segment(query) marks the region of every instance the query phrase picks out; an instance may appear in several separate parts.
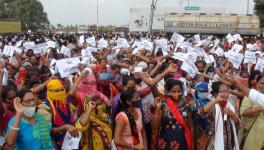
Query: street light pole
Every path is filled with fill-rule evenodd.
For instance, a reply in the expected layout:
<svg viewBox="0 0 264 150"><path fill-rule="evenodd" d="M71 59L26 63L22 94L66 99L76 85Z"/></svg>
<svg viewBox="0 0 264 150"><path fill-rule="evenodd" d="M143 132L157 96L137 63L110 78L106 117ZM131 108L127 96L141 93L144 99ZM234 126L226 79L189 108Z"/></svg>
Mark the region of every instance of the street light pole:
<svg viewBox="0 0 264 150"><path fill-rule="evenodd" d="M247 15L249 15L249 0L247 0Z"/></svg>
<svg viewBox="0 0 264 150"><path fill-rule="evenodd" d="M99 27L99 11L98 7L99 9L98 4L98 0L97 1L97 32L99 29L98 25Z"/></svg>
<svg viewBox="0 0 264 150"><path fill-rule="evenodd" d="M151 9L150 15L149 26L149 33L151 33L152 29L154 16L155 14L154 15L155 11L157 2L157 0L152 0Z"/></svg>

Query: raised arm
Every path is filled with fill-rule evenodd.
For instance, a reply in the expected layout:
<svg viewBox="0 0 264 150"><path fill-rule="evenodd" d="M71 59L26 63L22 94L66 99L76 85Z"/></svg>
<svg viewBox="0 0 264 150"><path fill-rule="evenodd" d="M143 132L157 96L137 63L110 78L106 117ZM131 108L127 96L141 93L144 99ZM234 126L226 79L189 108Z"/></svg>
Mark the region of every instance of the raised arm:
<svg viewBox="0 0 264 150"><path fill-rule="evenodd" d="M21 102L20 98L15 98L14 102L14 106L16 111L16 115L13 123L9 124L9 130L5 139L5 140L8 145L12 145L15 144L16 140L17 140L17 136L20 129L19 125L22 118L23 113L23 109L24 109L21 103Z"/></svg>
<svg viewBox="0 0 264 150"><path fill-rule="evenodd" d="M141 73L134 73L140 78L147 84L150 86L154 86L168 74L169 73L174 72L177 70L175 69L176 65L175 64L171 64L164 72L158 75L154 78L153 79L149 78L148 78Z"/></svg>

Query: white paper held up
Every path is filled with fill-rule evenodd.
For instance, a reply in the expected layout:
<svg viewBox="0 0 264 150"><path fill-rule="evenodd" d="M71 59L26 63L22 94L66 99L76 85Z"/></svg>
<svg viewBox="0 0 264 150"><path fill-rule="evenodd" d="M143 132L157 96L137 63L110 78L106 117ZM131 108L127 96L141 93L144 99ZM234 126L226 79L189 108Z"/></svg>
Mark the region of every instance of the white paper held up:
<svg viewBox="0 0 264 150"><path fill-rule="evenodd" d="M79 70L78 66L80 62L80 61L79 57L75 57L73 58L69 58L63 59L56 61L56 65L60 74L62 78L67 77L72 73L80 72L79 71Z"/></svg>
<svg viewBox="0 0 264 150"><path fill-rule="evenodd" d="M256 64L256 55L255 54L257 53L250 51L245 51L245 54L244 63Z"/></svg>
<svg viewBox="0 0 264 150"><path fill-rule="evenodd" d="M64 138L64 139L62 147L62 150L72 150L79 149L79 143L81 139L82 135L82 132L81 131L77 131L79 132L79 136L77 137L72 137L67 130L65 137Z"/></svg>
<svg viewBox="0 0 264 150"><path fill-rule="evenodd" d="M181 35L175 32L174 32L170 40L170 41L174 43L181 44L185 39L186 38Z"/></svg>

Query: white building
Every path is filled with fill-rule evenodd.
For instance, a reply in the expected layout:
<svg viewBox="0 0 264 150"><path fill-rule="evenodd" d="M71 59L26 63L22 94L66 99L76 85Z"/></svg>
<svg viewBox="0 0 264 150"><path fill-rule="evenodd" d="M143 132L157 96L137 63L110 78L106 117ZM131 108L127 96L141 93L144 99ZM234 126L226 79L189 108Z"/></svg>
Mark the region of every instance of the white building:
<svg viewBox="0 0 264 150"><path fill-rule="evenodd" d="M153 20L153 30L158 30L156 31L164 30L164 17L166 13L207 13L236 14L253 14L254 10L254 4L253 0L174 0L179 2L174 6L160 6L159 4L159 0L158 0L155 13L155 16ZM150 7L138 7L136 8L132 8L130 9L129 18L129 27L130 31L148 31L149 25Z"/></svg>

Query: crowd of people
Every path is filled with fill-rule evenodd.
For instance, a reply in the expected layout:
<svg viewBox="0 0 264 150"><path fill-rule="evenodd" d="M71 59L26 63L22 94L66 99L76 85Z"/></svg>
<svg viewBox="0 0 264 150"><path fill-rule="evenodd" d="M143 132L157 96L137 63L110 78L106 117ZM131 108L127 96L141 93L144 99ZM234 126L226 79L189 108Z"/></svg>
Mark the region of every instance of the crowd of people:
<svg viewBox="0 0 264 150"><path fill-rule="evenodd" d="M262 34L257 36L242 36L238 34L224 36L195 34L196 35L186 35L163 33L102 33L90 32L85 34L26 33L0 35L0 42L0 138L0 149L7 150L58 150L62 149L103 150L233 150L259 150L264 149L264 76L263 72L264 64L264 38Z"/></svg>

